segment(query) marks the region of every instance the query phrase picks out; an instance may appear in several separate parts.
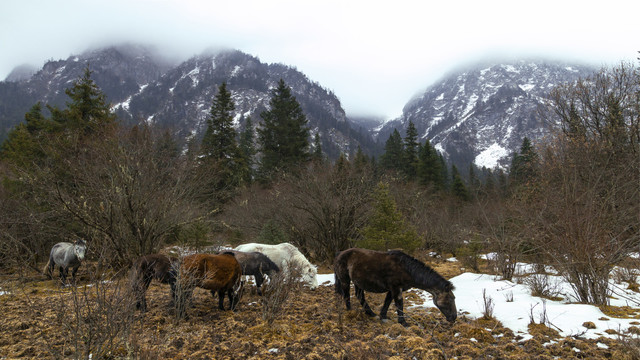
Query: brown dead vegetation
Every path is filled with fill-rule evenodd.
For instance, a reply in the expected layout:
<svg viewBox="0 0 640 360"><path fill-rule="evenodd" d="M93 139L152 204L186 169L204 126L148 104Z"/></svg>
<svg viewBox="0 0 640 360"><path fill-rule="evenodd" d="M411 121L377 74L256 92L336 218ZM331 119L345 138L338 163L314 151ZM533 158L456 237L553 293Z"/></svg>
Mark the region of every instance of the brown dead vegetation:
<svg viewBox="0 0 640 360"><path fill-rule="evenodd" d="M217 310L217 301L209 293L198 289L194 294L194 307L189 310L189 320L177 320L169 306L169 287L153 282L148 292L149 311L145 314L135 311L135 306L122 306L116 313L120 320L95 311L80 320L90 327L108 328L129 321L120 331L112 330L112 341L88 341L87 334L77 333L81 326L64 324L60 315L72 316L74 307L82 307L82 302L100 302L100 291L91 290L97 283L88 282L85 275L77 288L59 288L53 280L45 281L33 274L13 283L3 282L3 289L12 293L0 296L0 328L4 329L0 342L0 358L86 358L89 353L96 358L114 359L374 359L452 359L500 358L504 359L597 358L631 359L623 343L608 339L590 340L563 339L543 325L535 325L531 332L533 338L526 341L494 319L470 319L462 316L451 326L437 310L411 307L422 302L420 297L408 292L405 297L407 321L411 324L407 328L397 325L393 305L389 312L390 320L383 322L376 318L368 318L358 306L347 312L341 300L337 299L332 286L321 286L314 291L304 288L291 296L281 315L270 324L263 320L261 299L251 286L246 290L236 312ZM101 301L128 301L123 289L125 283L114 280L103 285L102 292L111 294ZM384 294L366 294L373 309L379 311ZM445 262L437 270L444 273L456 271ZM597 341L606 344L606 349L597 346ZM100 349L91 348L97 343L102 344ZM95 330L94 338L104 334Z"/></svg>

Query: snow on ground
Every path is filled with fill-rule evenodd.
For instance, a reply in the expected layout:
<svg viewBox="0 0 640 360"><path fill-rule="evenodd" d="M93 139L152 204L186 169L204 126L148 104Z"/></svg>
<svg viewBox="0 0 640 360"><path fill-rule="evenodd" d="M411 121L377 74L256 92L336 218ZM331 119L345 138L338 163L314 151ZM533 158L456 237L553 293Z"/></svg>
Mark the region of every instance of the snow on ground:
<svg viewBox="0 0 640 360"><path fill-rule="evenodd" d="M640 321L636 319L620 319L607 316L596 306L576 303L571 286L559 276L549 275L549 281L556 284L559 294L565 299L558 301L550 300L530 295L531 291L527 285L499 279L496 275L479 274L467 272L450 279L456 288L454 292L459 315L463 315L474 319L482 317L484 312L483 289L487 298L491 298L494 305L493 316L505 326L526 340L532 337L528 332L528 326L532 318L537 324L544 320L549 327L558 331L562 337L577 336L594 339L601 336L616 339L618 335L604 332L609 329L621 332ZM624 289L622 285L612 283L613 295L610 304L614 306L626 306L640 308L640 294ZM424 304L411 307L434 307L430 294L423 290L411 289L424 299ZM334 282L334 274L318 274L318 284L332 286ZM532 270L531 264L518 263L518 273L526 273ZM589 321L595 323L596 329L587 329L582 324Z"/></svg>

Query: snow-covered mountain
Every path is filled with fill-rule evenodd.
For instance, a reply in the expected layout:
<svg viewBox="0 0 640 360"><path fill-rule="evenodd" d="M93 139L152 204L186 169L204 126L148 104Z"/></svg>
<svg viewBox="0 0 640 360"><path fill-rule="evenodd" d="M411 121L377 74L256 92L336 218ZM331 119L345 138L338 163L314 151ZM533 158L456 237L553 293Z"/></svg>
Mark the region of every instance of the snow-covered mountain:
<svg viewBox="0 0 640 360"><path fill-rule="evenodd" d="M63 107L68 98L63 91L71 86L82 74L87 64L93 73L92 78L106 95L114 110L124 122L135 123L144 121L169 129L185 141L203 133L212 102L220 84L226 82L236 104L235 116L236 124L239 129L244 127L246 117L250 117L255 127L261 120L259 114L267 108L271 95L271 90L281 78L290 87L308 119L312 135L319 132L324 152L331 158L337 158L340 153L351 154L359 145L366 149L374 145L370 136L352 129L338 98L329 90L312 81L294 68L280 64L264 64L256 57L234 50L204 53L177 64L172 64L145 47L129 45L92 50L65 60L47 62L44 67L29 78L14 76L12 81L0 82L0 135L21 120L27 109L38 101ZM20 104L10 99L21 98Z"/></svg>
<svg viewBox="0 0 640 360"><path fill-rule="evenodd" d="M407 103L400 117L387 122L377 130L377 139L384 143L394 129L404 133L410 121L414 124L422 141L427 139L450 161L459 166L467 166L472 162L481 168L508 167L511 154L519 149L525 136L534 141L549 133L549 124L543 124L537 111L552 88L562 83L574 81L579 77L591 76L595 69L587 66L554 62L521 60L517 61L478 65L459 72L450 74Z"/></svg>

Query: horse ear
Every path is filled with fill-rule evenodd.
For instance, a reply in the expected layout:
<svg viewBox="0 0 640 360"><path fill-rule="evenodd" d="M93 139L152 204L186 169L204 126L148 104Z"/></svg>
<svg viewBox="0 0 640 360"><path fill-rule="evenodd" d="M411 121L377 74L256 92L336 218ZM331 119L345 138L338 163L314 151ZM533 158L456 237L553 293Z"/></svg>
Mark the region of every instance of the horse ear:
<svg viewBox="0 0 640 360"><path fill-rule="evenodd" d="M446 292L447 291L452 291L456 288L455 287L451 282L447 281L447 283L444 288Z"/></svg>

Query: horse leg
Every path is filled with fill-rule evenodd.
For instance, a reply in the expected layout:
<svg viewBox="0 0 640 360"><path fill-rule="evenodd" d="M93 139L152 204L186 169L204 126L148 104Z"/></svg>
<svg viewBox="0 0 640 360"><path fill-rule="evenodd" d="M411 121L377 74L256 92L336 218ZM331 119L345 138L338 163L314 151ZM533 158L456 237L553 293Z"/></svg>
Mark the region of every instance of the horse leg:
<svg viewBox="0 0 640 360"><path fill-rule="evenodd" d="M138 290L137 288L137 294L138 300L135 307L143 312L147 312L146 291L147 291L151 281L151 277L147 276L145 276L143 280L141 280L142 284L138 284L139 288Z"/></svg>
<svg viewBox="0 0 640 360"><path fill-rule="evenodd" d="M230 310L234 311L235 313L237 310L237 305L239 301L239 297L234 295L234 293L233 289L229 289L227 292L230 302Z"/></svg>
<svg viewBox="0 0 640 360"><path fill-rule="evenodd" d="M72 274L72 281L75 286L76 283L76 274L79 268L79 264L78 266L73 267Z"/></svg>
<svg viewBox="0 0 640 360"><path fill-rule="evenodd" d="M387 319L387 312L393 298L391 291L389 291L386 296L382 307L380 313L380 319L382 320Z"/></svg>
<svg viewBox="0 0 640 360"><path fill-rule="evenodd" d="M261 287L262 284L264 279L261 273L259 273L254 275L256 285L257 293L260 296L262 296Z"/></svg>
<svg viewBox="0 0 640 360"><path fill-rule="evenodd" d="M375 313L372 311L365 298L364 290L363 290L357 286L354 285L356 297L358 298L365 312L368 316L375 316Z"/></svg>
<svg viewBox="0 0 640 360"><path fill-rule="evenodd" d="M219 300L218 298L219 303L218 305L219 309L223 311L225 310L224 305L224 299L226 295L224 290L218 290L218 294ZM215 295L215 291L213 290L211 290L212 295L216 296Z"/></svg>
<svg viewBox="0 0 640 360"><path fill-rule="evenodd" d="M407 327L408 325L405 319L403 309L403 302L402 291L400 290L395 294L394 299L395 305L397 310L398 320L399 323L404 326Z"/></svg>
<svg viewBox="0 0 640 360"><path fill-rule="evenodd" d="M68 269L66 267L62 266L60 266L59 269L60 274L60 278L62 286L65 286L66 282L66 278L68 273Z"/></svg>

